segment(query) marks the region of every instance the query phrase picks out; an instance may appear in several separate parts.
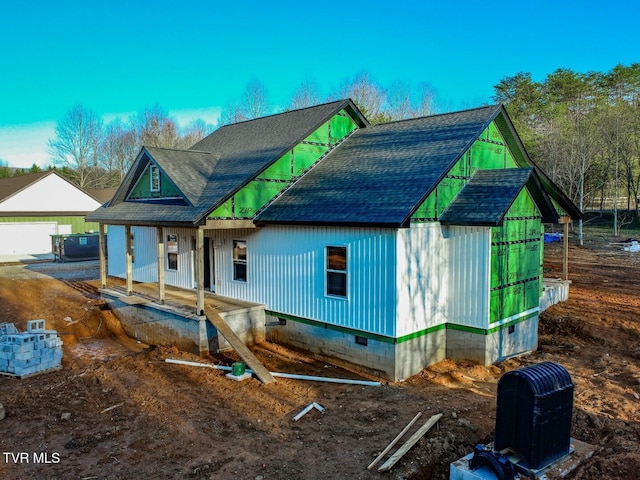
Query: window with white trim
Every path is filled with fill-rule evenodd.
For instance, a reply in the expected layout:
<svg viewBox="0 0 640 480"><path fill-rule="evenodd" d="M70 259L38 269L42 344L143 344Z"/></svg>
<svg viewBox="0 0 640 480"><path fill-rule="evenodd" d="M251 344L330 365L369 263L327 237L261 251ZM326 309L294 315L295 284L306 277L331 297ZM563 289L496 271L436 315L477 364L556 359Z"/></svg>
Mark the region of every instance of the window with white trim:
<svg viewBox="0 0 640 480"><path fill-rule="evenodd" d="M246 240L233 240L233 280L245 282L247 281L247 244Z"/></svg>
<svg viewBox="0 0 640 480"><path fill-rule="evenodd" d="M326 295L343 297L347 297L347 247L343 246L326 246Z"/></svg>
<svg viewBox="0 0 640 480"><path fill-rule="evenodd" d="M175 234L168 234L167 237L167 270L178 270L178 256L179 252L178 245L178 236Z"/></svg>

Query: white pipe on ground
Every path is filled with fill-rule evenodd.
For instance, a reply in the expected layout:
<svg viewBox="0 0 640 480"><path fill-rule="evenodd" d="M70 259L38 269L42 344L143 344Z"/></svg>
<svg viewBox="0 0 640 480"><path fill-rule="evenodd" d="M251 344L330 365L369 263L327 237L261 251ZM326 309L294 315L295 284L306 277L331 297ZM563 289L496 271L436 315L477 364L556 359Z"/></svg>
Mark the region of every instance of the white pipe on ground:
<svg viewBox="0 0 640 480"><path fill-rule="evenodd" d="M273 377L277 377L302 380L327 382L330 383L337 383L358 385L367 386L381 386L381 382L359 380L343 379L324 377L295 374L275 372L269 372ZM169 363L216 369L227 371L232 371L231 367L224 366L220 365L206 364L195 362L173 359L166 359L165 362ZM252 370L247 369L246 373L254 374Z"/></svg>

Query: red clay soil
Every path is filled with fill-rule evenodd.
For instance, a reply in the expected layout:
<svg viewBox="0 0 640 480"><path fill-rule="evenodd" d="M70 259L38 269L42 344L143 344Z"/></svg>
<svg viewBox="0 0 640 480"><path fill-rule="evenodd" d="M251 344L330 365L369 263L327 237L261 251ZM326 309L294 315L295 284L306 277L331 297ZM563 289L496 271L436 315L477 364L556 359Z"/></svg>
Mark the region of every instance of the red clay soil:
<svg viewBox="0 0 640 480"><path fill-rule="evenodd" d="M640 471L640 325L640 256L602 243L570 250L571 299L542 314L539 351L488 367L463 362L443 361L402 383L376 387L281 379L265 387L256 378L239 383L226 378L223 371L167 364L166 357L229 365L239 359L232 354L201 358L166 347L147 347L125 337L111 314L100 310L101 301L94 296L97 280L73 282L46 278L16 278L15 267L0 267L0 321L13 322L22 330L29 319L46 318L48 328L58 330L64 341L63 370L23 379L0 377L0 400L8 415L0 423L0 477L4 479L145 479L149 478L192 479L448 479L449 463L472 451L474 445L493 440L497 381L504 372L548 359L566 366L575 384L572 436L596 446L596 453L569 477L575 479L637 479ZM354 379L363 377L268 343L252 349L271 371ZM443 418L387 474L366 467L419 411L422 415L410 434L434 414L443 413ZM561 269L559 244L547 246L546 276L559 276ZM296 422L291 419L312 401L324 406L324 413L313 410Z"/></svg>

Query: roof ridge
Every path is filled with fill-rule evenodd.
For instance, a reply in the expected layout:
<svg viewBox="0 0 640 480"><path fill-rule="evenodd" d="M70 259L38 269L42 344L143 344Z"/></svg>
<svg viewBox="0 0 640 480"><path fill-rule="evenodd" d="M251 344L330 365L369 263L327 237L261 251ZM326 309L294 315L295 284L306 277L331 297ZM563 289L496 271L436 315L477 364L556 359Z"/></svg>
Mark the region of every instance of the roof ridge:
<svg viewBox="0 0 640 480"><path fill-rule="evenodd" d="M442 116L451 115L470 112L475 111L492 108L496 109L500 107L501 104L493 104L491 105L487 105L480 107L471 108L460 110L448 112L439 113L417 117L408 118L379 123L372 126L387 125L417 120Z"/></svg>
<svg viewBox="0 0 640 480"><path fill-rule="evenodd" d="M149 148L156 149L172 151L180 152L197 153L201 153L212 154L212 152L208 152L203 150L201 150L181 149L177 148L161 147L155 146L149 146L143 145L142 147L148 150Z"/></svg>
<svg viewBox="0 0 640 480"><path fill-rule="evenodd" d="M286 114L294 112L298 112L325 106L332 104L347 103L350 99L347 98L323 103L306 107L295 109L288 110L263 116L227 124L220 126L219 129L232 126L246 123L264 119Z"/></svg>

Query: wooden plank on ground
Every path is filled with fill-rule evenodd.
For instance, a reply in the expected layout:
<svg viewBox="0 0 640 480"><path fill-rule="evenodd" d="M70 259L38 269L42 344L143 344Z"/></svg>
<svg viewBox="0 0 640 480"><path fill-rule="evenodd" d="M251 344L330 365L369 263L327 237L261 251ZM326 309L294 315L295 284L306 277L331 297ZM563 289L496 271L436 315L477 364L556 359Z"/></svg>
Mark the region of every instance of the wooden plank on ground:
<svg viewBox="0 0 640 480"><path fill-rule="evenodd" d="M246 364L253 371L260 381L266 384L276 381L271 374L257 358L253 354L244 343L226 323L219 314L205 303L204 311L207 318L214 326L222 336L226 339Z"/></svg>
<svg viewBox="0 0 640 480"><path fill-rule="evenodd" d="M415 433L410 437L408 441L399 448L378 470L379 472L388 471L407 453L428 431L431 428L442 418L443 414L438 414L433 416Z"/></svg>
<svg viewBox="0 0 640 480"><path fill-rule="evenodd" d="M400 432L378 456L366 469L371 469L391 450L413 425L419 418L423 414L420 412L418 412L405 428Z"/></svg>

